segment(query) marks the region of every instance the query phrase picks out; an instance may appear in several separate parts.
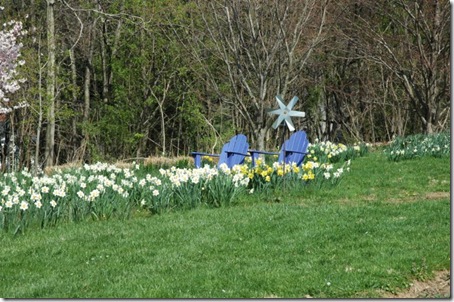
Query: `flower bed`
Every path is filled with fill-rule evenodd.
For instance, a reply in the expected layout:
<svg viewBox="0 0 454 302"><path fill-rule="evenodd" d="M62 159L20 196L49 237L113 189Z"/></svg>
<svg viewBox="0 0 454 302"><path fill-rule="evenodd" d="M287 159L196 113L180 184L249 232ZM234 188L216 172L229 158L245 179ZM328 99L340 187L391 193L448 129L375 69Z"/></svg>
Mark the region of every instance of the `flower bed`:
<svg viewBox="0 0 454 302"><path fill-rule="evenodd" d="M350 147L323 142L310 145L304 164L299 167L293 164L282 165L276 162L269 164L259 159L255 168L249 162L229 169L223 165L219 170L214 166L206 165L200 169L171 167L154 173L147 173L147 167L139 164L121 168L107 163L99 163L64 169L55 169L51 175L34 176L26 170L16 173L6 173L0 179L0 222L0 230L16 233L21 232L30 227L38 227L42 228L55 225L60 222L76 222L91 219L100 220L113 218L128 219L135 210L147 209L153 213L159 213L180 209L189 209L203 205L213 207L225 206L234 203L240 194L250 194L258 191L275 189L284 185L305 187L311 185L321 188L324 184L337 185L344 173L349 171L352 158L363 155L367 152L367 146L363 144Z"/></svg>
<svg viewBox="0 0 454 302"><path fill-rule="evenodd" d="M439 134L428 135L418 134L405 137L397 137L383 150L388 159L392 161L397 161L418 158L425 156L439 157L446 156L450 156L450 135L448 132L438 133Z"/></svg>

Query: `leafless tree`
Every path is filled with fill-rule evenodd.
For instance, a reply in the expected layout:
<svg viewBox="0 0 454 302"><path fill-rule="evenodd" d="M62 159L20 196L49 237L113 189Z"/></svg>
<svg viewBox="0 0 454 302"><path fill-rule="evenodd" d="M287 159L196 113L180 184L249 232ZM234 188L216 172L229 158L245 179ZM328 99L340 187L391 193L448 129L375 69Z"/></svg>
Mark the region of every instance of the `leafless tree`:
<svg viewBox="0 0 454 302"><path fill-rule="evenodd" d="M278 1L248 0L236 1L195 1L202 21L201 29L196 23L187 43L193 48L193 54L202 67L203 77L215 92L222 102L229 105L233 115L241 118L246 131L253 134L252 141L257 143L257 148L264 148L267 133L274 119L268 116L267 110L275 106L275 95L280 94L287 99L302 92L301 78L304 77L303 70L313 51L323 39L323 33L326 15L326 9L329 1L299 0ZM220 64L216 73L212 70L213 65L203 67L207 54L216 58ZM229 88L224 87L225 82L229 84Z"/></svg>
<svg viewBox="0 0 454 302"><path fill-rule="evenodd" d="M379 1L359 1L353 4L358 8L355 13L349 15L352 31L347 34L349 40L357 49L359 54L363 59L383 67L390 71L403 89L414 113L423 124L422 132L431 133L446 128L446 122L450 115L450 30L450 3L446 1L424 1L394 0L385 2ZM403 100L396 100L397 105Z"/></svg>

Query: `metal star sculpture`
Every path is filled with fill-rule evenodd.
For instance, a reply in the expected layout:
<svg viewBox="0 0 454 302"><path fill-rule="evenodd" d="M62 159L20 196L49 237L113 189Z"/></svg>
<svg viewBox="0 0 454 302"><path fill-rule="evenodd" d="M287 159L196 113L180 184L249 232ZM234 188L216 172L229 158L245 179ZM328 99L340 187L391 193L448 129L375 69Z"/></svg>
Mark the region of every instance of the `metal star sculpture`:
<svg viewBox="0 0 454 302"><path fill-rule="evenodd" d="M274 122L272 126L275 130L285 119L285 122L290 131L294 131L296 129L295 128L292 122L291 117L303 117L305 116L305 112L299 111L293 111L292 109L298 100L299 100L297 96L294 96L287 106L283 103L282 96L278 95L277 94L276 99L279 106L279 109L272 110L267 113L279 115L275 122Z"/></svg>

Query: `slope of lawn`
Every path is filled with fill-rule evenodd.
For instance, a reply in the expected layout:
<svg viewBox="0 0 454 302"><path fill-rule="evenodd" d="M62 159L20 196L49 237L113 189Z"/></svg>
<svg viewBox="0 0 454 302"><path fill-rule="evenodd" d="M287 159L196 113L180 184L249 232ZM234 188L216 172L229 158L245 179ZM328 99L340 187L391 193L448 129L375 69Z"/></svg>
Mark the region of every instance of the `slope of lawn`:
<svg viewBox="0 0 454 302"><path fill-rule="evenodd" d="M388 161L381 152L373 152L364 157L353 160L350 172L346 174L339 186L329 189L285 189L269 194L254 194L241 198L235 206L213 209L202 208L150 216L141 215L126 221L115 220L64 224L42 230L29 231L22 235L0 234L0 296L6 298L260 298L268 297L297 298L310 296L315 298L380 297L384 291L393 292L408 287L412 279L425 280L431 278L433 271L450 268L450 159L429 157L397 162Z"/></svg>

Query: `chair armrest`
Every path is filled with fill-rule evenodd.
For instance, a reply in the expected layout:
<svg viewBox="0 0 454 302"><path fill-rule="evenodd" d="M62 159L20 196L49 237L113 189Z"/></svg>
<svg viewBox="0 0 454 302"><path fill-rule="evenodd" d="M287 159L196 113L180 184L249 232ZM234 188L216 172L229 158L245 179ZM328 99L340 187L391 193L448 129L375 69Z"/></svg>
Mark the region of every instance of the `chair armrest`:
<svg viewBox="0 0 454 302"><path fill-rule="evenodd" d="M290 153L290 152L302 154L308 154L308 152L304 152L297 150L285 150L285 153Z"/></svg>
<svg viewBox="0 0 454 302"><path fill-rule="evenodd" d="M249 153L245 153L234 151L225 151L226 153L231 154L237 154L245 156L249 156Z"/></svg>
<svg viewBox="0 0 454 302"><path fill-rule="evenodd" d="M213 154L201 152L191 152L191 154L193 157L196 156L203 156L218 157L221 155L217 154Z"/></svg>
<svg viewBox="0 0 454 302"><path fill-rule="evenodd" d="M280 153L278 152L271 152L267 151L253 150L249 150L248 149L249 153L254 154L264 154L277 155Z"/></svg>

